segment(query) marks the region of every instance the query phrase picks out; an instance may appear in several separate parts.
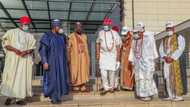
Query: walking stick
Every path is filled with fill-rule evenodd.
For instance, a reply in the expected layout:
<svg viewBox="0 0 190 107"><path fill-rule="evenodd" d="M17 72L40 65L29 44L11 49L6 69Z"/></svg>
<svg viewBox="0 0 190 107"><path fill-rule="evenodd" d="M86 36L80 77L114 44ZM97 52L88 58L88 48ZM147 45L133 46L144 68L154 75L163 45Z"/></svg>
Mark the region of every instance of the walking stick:
<svg viewBox="0 0 190 107"><path fill-rule="evenodd" d="M100 63L96 62L96 91L98 92L100 88L101 83L99 82L101 82L100 77L100 73L99 64Z"/></svg>

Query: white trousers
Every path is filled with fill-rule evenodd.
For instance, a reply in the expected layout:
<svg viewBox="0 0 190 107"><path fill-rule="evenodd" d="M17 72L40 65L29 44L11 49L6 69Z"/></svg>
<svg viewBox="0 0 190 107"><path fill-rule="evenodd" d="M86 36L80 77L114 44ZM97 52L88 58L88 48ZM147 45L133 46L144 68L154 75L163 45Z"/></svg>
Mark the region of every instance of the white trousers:
<svg viewBox="0 0 190 107"><path fill-rule="evenodd" d="M168 77L166 80L166 86L168 94L168 97L173 98L175 97L173 96L175 96L173 91L172 90L172 86L170 82L170 79Z"/></svg>
<svg viewBox="0 0 190 107"><path fill-rule="evenodd" d="M116 88L115 87L115 71L105 70L101 69L101 75L102 83L104 90L108 91L108 90Z"/></svg>
<svg viewBox="0 0 190 107"><path fill-rule="evenodd" d="M115 79L114 88L118 88L119 84L119 71L115 71L115 78L114 76Z"/></svg>
<svg viewBox="0 0 190 107"><path fill-rule="evenodd" d="M174 95L172 91L172 86L170 82L170 64L164 63L164 77L166 80L166 87L168 94L169 97L172 98L174 97Z"/></svg>

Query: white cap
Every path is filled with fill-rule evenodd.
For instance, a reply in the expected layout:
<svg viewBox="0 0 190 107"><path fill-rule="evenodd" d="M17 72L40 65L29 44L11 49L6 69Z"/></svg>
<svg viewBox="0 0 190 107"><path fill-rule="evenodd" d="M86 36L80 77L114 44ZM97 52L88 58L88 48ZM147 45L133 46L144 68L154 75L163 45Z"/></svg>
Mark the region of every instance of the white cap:
<svg viewBox="0 0 190 107"><path fill-rule="evenodd" d="M121 35L126 35L130 30L128 27L124 26L123 28L122 26Z"/></svg>
<svg viewBox="0 0 190 107"><path fill-rule="evenodd" d="M174 25L173 21L167 21L165 26L167 27L165 28L170 28L174 27Z"/></svg>
<svg viewBox="0 0 190 107"><path fill-rule="evenodd" d="M137 28L141 28L145 27L144 23L142 22L138 22L136 26Z"/></svg>
<svg viewBox="0 0 190 107"><path fill-rule="evenodd" d="M77 25L81 25L81 23L79 22L74 23Z"/></svg>
<svg viewBox="0 0 190 107"><path fill-rule="evenodd" d="M144 30L145 25L144 24L143 22L138 22L136 26L135 25L135 29L141 32L145 31Z"/></svg>

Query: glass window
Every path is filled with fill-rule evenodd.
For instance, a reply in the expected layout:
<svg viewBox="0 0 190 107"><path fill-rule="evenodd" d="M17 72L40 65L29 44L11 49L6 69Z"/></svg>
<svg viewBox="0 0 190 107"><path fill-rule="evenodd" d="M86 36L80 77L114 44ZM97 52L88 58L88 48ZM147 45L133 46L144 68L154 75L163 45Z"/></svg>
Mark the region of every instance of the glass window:
<svg viewBox="0 0 190 107"><path fill-rule="evenodd" d="M71 14L70 19L73 20L85 20L87 15L87 12L71 12Z"/></svg>
<svg viewBox="0 0 190 107"><path fill-rule="evenodd" d="M20 18L22 16L27 15L26 10L8 10L8 11L13 18Z"/></svg>
<svg viewBox="0 0 190 107"><path fill-rule="evenodd" d="M17 8L23 8L24 10L24 7L21 1L22 0L0 0L6 9L7 8L14 8L12 7Z"/></svg>
<svg viewBox="0 0 190 107"><path fill-rule="evenodd" d="M47 2L46 1L42 2L43 1L26 1L26 6L27 4L28 9L47 9Z"/></svg>
<svg viewBox="0 0 190 107"><path fill-rule="evenodd" d="M35 19L49 19L48 12L49 11L30 11L31 17Z"/></svg>

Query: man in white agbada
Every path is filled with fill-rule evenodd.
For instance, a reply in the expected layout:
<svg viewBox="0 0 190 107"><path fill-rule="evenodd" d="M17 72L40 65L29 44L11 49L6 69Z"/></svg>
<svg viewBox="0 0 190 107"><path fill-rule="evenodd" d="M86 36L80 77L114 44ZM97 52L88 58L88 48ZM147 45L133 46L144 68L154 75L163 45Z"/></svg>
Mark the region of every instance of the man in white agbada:
<svg viewBox="0 0 190 107"><path fill-rule="evenodd" d="M139 22L136 26L134 31L133 38L132 47L130 51L129 60L130 61L132 62L134 68L135 78L135 88L137 97L141 98L139 99L145 101L150 101L157 92L157 88L155 82L153 78L153 75L155 71L155 59L159 57L158 56L155 43L154 34L155 33L151 32L145 31L145 27L143 23L141 22Z"/></svg>
<svg viewBox="0 0 190 107"><path fill-rule="evenodd" d="M29 25L31 21L29 17L28 16L24 16L20 18L21 27L7 31L3 37L2 38L2 43L5 53L5 64L3 74L2 81L0 89L0 93L5 96L9 98L5 101L5 105L9 105L13 103L15 103L19 105L25 105L26 103L23 99L28 96L32 96L32 66L33 62L32 59L32 55L31 55L35 47L35 43L36 41L33 36L33 35L29 33Z"/></svg>
<svg viewBox="0 0 190 107"><path fill-rule="evenodd" d="M183 92L182 80L181 75L183 75L180 70L181 70L180 67L179 57L182 55L185 48L185 40L183 36L181 35L177 35L175 32L174 28L174 24L172 21L168 21L166 24L166 29L167 35L162 41L160 45L160 49L159 50L161 58L164 62L164 75L166 82L166 87L168 95L168 98L163 99L165 100L169 100L180 101L184 99L180 96L182 96Z"/></svg>
<svg viewBox="0 0 190 107"><path fill-rule="evenodd" d="M120 51L121 39L118 33L117 32L112 30L111 27L111 19L106 18L103 23L103 25L104 29L99 32L98 37L96 43L96 57L99 64L99 68L101 73L101 75L104 91L101 92L101 95L105 95L106 93L110 91L110 92L114 92L115 85L115 72L118 72L118 70L120 66L120 58L119 60L120 55Z"/></svg>

